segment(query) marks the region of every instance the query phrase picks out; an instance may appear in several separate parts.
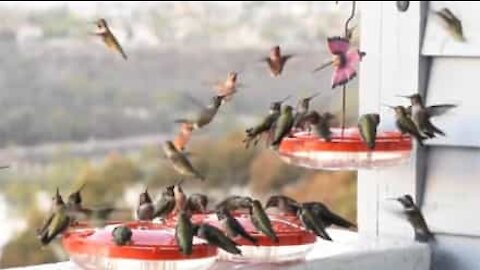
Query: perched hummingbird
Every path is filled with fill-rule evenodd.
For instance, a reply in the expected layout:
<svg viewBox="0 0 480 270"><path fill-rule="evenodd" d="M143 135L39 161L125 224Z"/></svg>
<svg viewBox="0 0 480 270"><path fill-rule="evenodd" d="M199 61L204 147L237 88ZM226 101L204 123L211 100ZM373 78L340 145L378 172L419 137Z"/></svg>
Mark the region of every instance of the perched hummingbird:
<svg viewBox="0 0 480 270"><path fill-rule="evenodd" d="M357 49L350 48L350 43L347 38L337 37L327 38L327 46L329 51L332 55L332 60L322 65L314 70L314 72L321 70L331 65L335 68L332 76L332 89L338 86L344 85L356 76L356 67L361 60L366 54L362 52Z"/></svg>
<svg viewBox="0 0 480 270"><path fill-rule="evenodd" d="M323 239L327 240L332 241L331 237L328 234L325 229L325 227L326 227L321 218L316 217L308 207L302 205L299 209L297 214L302 223L305 228L306 229L311 231Z"/></svg>
<svg viewBox="0 0 480 270"><path fill-rule="evenodd" d="M96 21L97 28L97 32L96 30L95 35L97 35L101 37L103 41L109 49L113 50L121 54L124 59L127 60L127 56L118 41L109 28L105 19L102 18Z"/></svg>
<svg viewBox="0 0 480 270"><path fill-rule="evenodd" d="M181 123L180 128L180 130L176 137L174 138L173 143L177 149L178 151L182 152L184 151L186 146L190 140L191 138L192 133L194 129L193 125L189 123Z"/></svg>
<svg viewBox="0 0 480 270"><path fill-rule="evenodd" d="M408 116L406 108L402 106L397 106L393 107L389 107L393 109L394 109L396 117L396 125L402 134L409 134L415 138L420 146L423 146L423 140L427 139L426 137L422 136L416 125L412 119Z"/></svg>
<svg viewBox="0 0 480 270"><path fill-rule="evenodd" d="M356 228L356 225L347 220L331 211L327 206L320 202L307 202L302 204L302 207L310 210L314 217L321 220L326 227L330 227L328 226L334 225L345 228Z"/></svg>
<svg viewBox="0 0 480 270"><path fill-rule="evenodd" d="M228 237L233 238L240 236L243 238L256 245L258 241L247 232L246 231L242 225L234 218L230 212L230 211L225 208L220 208L222 209L217 210L217 217L220 222L221 220L223 230L225 231Z"/></svg>
<svg viewBox="0 0 480 270"><path fill-rule="evenodd" d="M152 202L151 198L148 192L148 188L146 188L145 191L140 194L139 199L139 203L137 207L136 213L138 221L139 220L144 220L142 221L148 220L152 220L154 217L154 206Z"/></svg>
<svg viewBox="0 0 480 270"><path fill-rule="evenodd" d="M442 104L430 106L426 107L422 98L420 94L414 94L409 96L403 96L401 97L409 98L411 102L411 106L407 111L410 115L413 121L421 133L424 134L430 138L435 137L435 134L439 134L445 137L445 133L437 127L433 125L430 120L432 117L439 116L445 113L449 110L453 108L457 107L457 105L451 104Z"/></svg>
<svg viewBox="0 0 480 270"><path fill-rule="evenodd" d="M232 254L237 255L241 255L241 250L239 250L236 243L225 235L221 230L213 226L206 224L200 224L198 225L194 225L194 234L201 238L202 238L212 245L220 248Z"/></svg>
<svg viewBox="0 0 480 270"><path fill-rule="evenodd" d="M161 199L157 200L154 206L155 211L154 212L154 217L159 217L163 219L165 219L171 213L172 213L175 207L176 203L175 204L174 190L174 186L168 186L164 192L162 192Z"/></svg>
<svg viewBox="0 0 480 270"><path fill-rule="evenodd" d="M306 116L307 120L307 121L310 125L313 132L316 136L324 139L325 141L330 142L332 133L330 129L330 124L331 120L333 120L335 116L332 114L328 112L321 114L317 113L316 111L312 111Z"/></svg>
<svg viewBox="0 0 480 270"><path fill-rule="evenodd" d="M431 233L421 212L419 208L415 204L412 197L408 194L401 197L394 199L401 203L404 209L404 214L406 215L407 219L412 226L414 230L415 234L415 240L422 242L428 242L429 240L434 238L433 234Z"/></svg>
<svg viewBox="0 0 480 270"><path fill-rule="evenodd" d="M200 194L193 194L188 197L186 204L186 207L187 211L193 214L198 213L202 214L207 213L208 198L206 195Z"/></svg>
<svg viewBox="0 0 480 270"><path fill-rule="evenodd" d="M278 45L271 48L269 56L261 60L267 62L269 67L270 73L272 77L276 77L280 75L281 74L286 63L293 55L289 54L283 55L282 56L280 48Z"/></svg>
<svg viewBox="0 0 480 270"><path fill-rule="evenodd" d="M67 229L70 224L71 219L67 213L66 206L59 192L57 187L56 199L54 200L55 204L53 210L54 210L50 217L49 217L41 230L39 230L39 237L42 245L47 245L58 235L62 233Z"/></svg>
<svg viewBox="0 0 480 270"><path fill-rule="evenodd" d="M270 196L265 205L265 208L268 208L275 207L281 211L283 213L291 214L295 214L298 212L299 206L297 201L289 197L282 195L273 195L275 196Z"/></svg>
<svg viewBox="0 0 480 270"><path fill-rule="evenodd" d="M217 96L222 96L224 101L226 102L230 101L233 97L233 95L237 92L238 82L237 84L238 73L236 72L229 72L226 79L222 82L217 83L214 88L216 90Z"/></svg>
<svg viewBox="0 0 480 270"><path fill-rule="evenodd" d="M119 227L115 227L112 231L112 238L115 244L119 246L123 246L128 244L132 241L131 240L133 234L132 231L129 227L125 226L117 226Z"/></svg>
<svg viewBox="0 0 480 270"><path fill-rule="evenodd" d="M188 256L192 254L193 241L194 231L194 227L191 222L190 217L184 211L178 212L177 222L175 232L175 238L180 251L185 255Z"/></svg>
<svg viewBox="0 0 480 270"><path fill-rule="evenodd" d="M439 11L434 12L443 22L446 29L454 39L461 42L465 42L466 40L463 33L463 30L461 21L447 8L443 8Z"/></svg>
<svg viewBox="0 0 480 270"><path fill-rule="evenodd" d="M176 123L180 123L189 125L195 129L199 129L205 126L211 122L217 113L222 101L222 99L226 96L214 96L212 99L211 103L209 106L202 108L202 109L199 113L195 119L181 119L175 120Z"/></svg>
<svg viewBox="0 0 480 270"><path fill-rule="evenodd" d="M380 120L380 115L375 113L371 113L369 114L365 114L360 117L358 121L358 129L362 139L369 149L372 150L375 148L376 136L377 132L377 128L379 124Z"/></svg>
<svg viewBox="0 0 480 270"><path fill-rule="evenodd" d="M271 144L271 145L274 149L278 149L279 146L284 137L289 135L294 123L293 113L292 112L293 108L291 106L287 105L282 108L282 109L281 113L277 120L275 124L273 136L273 140Z"/></svg>
<svg viewBox="0 0 480 270"><path fill-rule="evenodd" d="M53 218L55 212L59 210L60 208L64 207L64 204L62 196L60 195L58 187L57 186L56 192L54 197L52 197L52 203L50 211L47 218L43 223L40 229L37 229L37 235L40 236L46 231L50 224Z"/></svg>
<svg viewBox="0 0 480 270"><path fill-rule="evenodd" d="M205 179L192 165L187 157L184 153L179 151L171 141L166 141L163 146L164 153L170 161L173 167L179 174L183 175L197 178L204 181Z"/></svg>
<svg viewBox="0 0 480 270"><path fill-rule="evenodd" d="M249 197L245 197L239 196L233 195L235 196L230 196L226 198L215 206L216 211L217 211L224 208L230 211L233 211L241 209L250 209L252 201L253 200Z"/></svg>
<svg viewBox="0 0 480 270"><path fill-rule="evenodd" d="M317 97L320 93L316 93L316 94L310 96L299 100L294 118L294 128L297 128L304 129L303 124L305 115L309 112L310 102L313 98Z"/></svg>
<svg viewBox="0 0 480 270"><path fill-rule="evenodd" d="M175 185L173 190L174 192L175 204L174 213L178 213L183 210L185 210L187 199L187 197L183 191L182 187L181 186L182 181L181 181Z"/></svg>
<svg viewBox="0 0 480 270"><path fill-rule="evenodd" d="M271 222L268 216L264 210L261 204L258 200L253 200L251 204L250 211L250 215L252 223L256 228L258 231L263 233L272 241L276 243L279 241L274 230L273 229Z"/></svg>

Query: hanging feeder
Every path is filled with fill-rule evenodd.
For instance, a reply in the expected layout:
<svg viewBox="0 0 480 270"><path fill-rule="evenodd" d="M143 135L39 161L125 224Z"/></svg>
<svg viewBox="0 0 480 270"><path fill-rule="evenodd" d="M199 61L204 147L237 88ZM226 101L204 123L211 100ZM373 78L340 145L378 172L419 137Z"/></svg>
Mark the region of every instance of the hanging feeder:
<svg viewBox="0 0 480 270"><path fill-rule="evenodd" d="M180 252L175 240L174 229L158 224L154 224L150 222L132 222L123 224L109 225L100 229L96 229L83 227L72 229L65 234L62 241L65 249L69 254L71 260L82 269L103 269L116 270L123 269L127 270L134 269L145 269L160 270L167 269L171 270L178 269L207 269L216 262L217 248L207 244L206 242L198 238L194 238L193 243L193 251L191 255L185 256ZM119 246L114 243L112 237L112 230L119 225L124 225L130 228L132 232L131 242L123 246Z"/></svg>
<svg viewBox="0 0 480 270"><path fill-rule="evenodd" d="M410 137L397 132L378 132L375 149L371 150L365 145L361 138L357 128L348 128L344 130L338 128L332 130L332 140L328 142L314 135L310 135L306 132L296 133L294 138L284 138L278 152L282 160L288 163L312 169L343 170L370 169L398 165L406 162L409 160L412 147L412 141Z"/></svg>

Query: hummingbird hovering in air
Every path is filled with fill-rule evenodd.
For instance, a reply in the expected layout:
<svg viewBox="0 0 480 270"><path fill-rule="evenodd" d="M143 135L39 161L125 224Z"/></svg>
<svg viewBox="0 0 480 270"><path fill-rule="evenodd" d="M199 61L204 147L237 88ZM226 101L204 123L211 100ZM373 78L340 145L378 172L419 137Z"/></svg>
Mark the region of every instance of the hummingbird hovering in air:
<svg viewBox="0 0 480 270"><path fill-rule="evenodd" d="M280 115L272 128L274 128L273 137L273 139L271 145L274 149L278 149L278 148L284 137L289 136L290 133L292 129L294 123L293 112L292 113L293 109L290 105L285 105L282 109Z"/></svg>
<svg viewBox="0 0 480 270"><path fill-rule="evenodd" d="M368 149L373 150L375 147L377 132L377 128L380 122L380 115L376 113L368 113L370 114L365 114L360 117L358 121L358 129L361 137L364 143L367 145Z"/></svg>
<svg viewBox="0 0 480 270"><path fill-rule="evenodd" d="M154 206L152 202L151 198L148 192L148 188L146 188L145 191L140 194L139 199L139 203L137 207L136 213L138 221L139 220L145 221L148 220L152 220L154 216Z"/></svg>
<svg viewBox="0 0 480 270"><path fill-rule="evenodd" d="M225 231L228 237L233 238L240 236L255 245L257 245L257 239L250 235L238 221L233 216L228 209L224 208L222 208L216 211L218 220L221 221L223 230Z"/></svg>
<svg viewBox="0 0 480 270"><path fill-rule="evenodd" d="M219 229L213 226L203 223L205 224L198 224L194 225L194 229L193 230L195 235L205 240L210 244L214 246L218 247L224 250L229 253L236 255L241 255L241 251L238 247L238 244L236 243L227 236Z"/></svg>
<svg viewBox="0 0 480 270"><path fill-rule="evenodd" d="M95 35L100 36L105 44L108 48L121 54L122 57L126 60L127 60L127 56L120 44L114 35L111 31L105 19L101 18L95 22L97 27L97 32L96 30Z"/></svg>
<svg viewBox="0 0 480 270"><path fill-rule="evenodd" d="M442 21L445 28L454 39L460 42L465 42L466 40L465 36L464 36L462 24L461 20L457 17L447 8L443 8L439 11L435 11L434 14L438 16L441 20Z"/></svg>
<svg viewBox="0 0 480 270"><path fill-rule="evenodd" d="M431 122L431 117L439 116L456 107L458 105L450 104L440 104L426 107L421 94L414 94L409 96L401 96L410 99L411 105L407 111L416 125L419 131L423 134L430 138L435 137L435 133L445 137L445 133Z"/></svg>
<svg viewBox="0 0 480 270"><path fill-rule="evenodd" d="M288 54L282 55L280 47L278 45L271 48L269 56L261 60L265 62L268 64L268 65L271 76L274 77L280 76L283 70L286 63L289 59L293 57L293 55L292 54Z"/></svg>
<svg viewBox="0 0 480 270"><path fill-rule="evenodd" d="M434 239L434 236L429 229L423 216L419 208L415 204L412 197L407 194L401 197L393 199L400 202L404 209L404 214L406 215L407 219L412 226L414 230L415 234L415 240L422 242L427 242L432 239Z"/></svg>
<svg viewBox="0 0 480 270"><path fill-rule="evenodd" d="M66 206L68 210L74 211L78 211L82 209L82 201L81 192L85 186L85 183L84 183L75 191L73 192L68 196Z"/></svg>
<svg viewBox="0 0 480 270"><path fill-rule="evenodd" d="M220 106L222 102L222 99L226 97L224 96L214 96L211 101L210 105L207 106L202 108L202 109L194 119L178 119L174 121L177 123L186 124L193 128L194 130L199 129L209 124L214 118L217 113Z"/></svg>
<svg viewBox="0 0 480 270"><path fill-rule="evenodd" d="M207 213L208 198L206 195L197 193L195 194L191 194L188 198L186 204L186 208L189 213L193 214L200 213L198 214L203 214Z"/></svg>
<svg viewBox="0 0 480 270"><path fill-rule="evenodd" d="M428 138L423 136L414 122L408 114L406 108L402 106L394 106L396 107L388 106L391 108L395 111L396 123L397 128L399 129L402 134L408 134L414 137L417 141L420 146L424 146L423 141L424 140Z"/></svg>
<svg viewBox="0 0 480 270"><path fill-rule="evenodd" d="M163 146L163 150L166 156L169 160L173 167L179 174L200 179L202 181L206 180L193 166L188 158L185 153L179 151L171 141L166 141Z"/></svg>
<svg viewBox="0 0 480 270"><path fill-rule="evenodd" d="M259 232L261 232L266 235L269 239L275 243L276 243L280 242L273 228L270 220L268 216L263 208L261 204L258 200L253 200L251 204L250 210L250 215L252 223Z"/></svg>
<svg viewBox="0 0 480 270"><path fill-rule="evenodd" d="M117 226L119 227L115 227L112 231L112 238L115 244L119 246L123 246L129 244L133 235L132 231L129 227L125 226Z"/></svg>
<svg viewBox="0 0 480 270"><path fill-rule="evenodd" d="M180 251L184 255L188 256L192 254L193 242L194 231L194 227L187 213L181 210L177 215L178 216L177 221L175 232L175 238Z"/></svg>
<svg viewBox="0 0 480 270"><path fill-rule="evenodd" d="M178 150L182 152L185 151L186 146L189 142L191 138L192 133L194 129L194 126L190 123L181 123L180 126L180 130L176 137L174 138L173 143Z"/></svg>
<svg viewBox="0 0 480 270"><path fill-rule="evenodd" d="M214 88L217 94L217 96L219 96L223 97L223 101L227 102L231 100L236 92L237 92L237 87L239 87L239 85L237 82L238 77L238 73L236 72L228 72L227 77L223 82L219 82L215 84Z"/></svg>
<svg viewBox="0 0 480 270"><path fill-rule="evenodd" d="M159 217L163 219L167 218L173 211L175 207L176 203L175 204L174 186L168 186L162 193L161 197L155 203L154 207L155 211L153 216L155 217Z"/></svg>

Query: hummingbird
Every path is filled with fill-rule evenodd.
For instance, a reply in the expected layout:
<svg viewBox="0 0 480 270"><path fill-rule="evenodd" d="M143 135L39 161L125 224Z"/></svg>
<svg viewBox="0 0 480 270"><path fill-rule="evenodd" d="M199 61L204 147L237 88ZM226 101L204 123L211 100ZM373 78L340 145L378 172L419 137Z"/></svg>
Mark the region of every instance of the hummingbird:
<svg viewBox="0 0 480 270"><path fill-rule="evenodd" d="M270 196L265 205L265 208L268 208L275 207L281 211L282 213L291 214L295 214L298 212L299 206L297 201L289 197L282 195L273 195L275 196Z"/></svg>
<svg viewBox="0 0 480 270"><path fill-rule="evenodd" d="M194 129L193 125L189 123L181 123L180 126L180 130L176 137L174 138L173 143L177 149L178 150L182 152L185 151L185 148L189 141L190 141L192 133Z"/></svg>
<svg viewBox="0 0 480 270"><path fill-rule="evenodd" d="M237 87L240 85L237 83L238 73L236 72L229 72L226 79L222 82L217 83L214 87L215 91L216 89L217 96L222 96L223 98L224 96L223 101L227 102L231 100L232 99L234 94L237 92Z"/></svg>
<svg viewBox="0 0 480 270"><path fill-rule="evenodd" d="M119 43L114 35L109 28L107 23L105 19L101 18L95 22L97 26L97 30L94 35L100 36L105 44L108 48L121 54L124 59L127 60L127 56Z"/></svg>
<svg viewBox="0 0 480 270"><path fill-rule="evenodd" d="M129 227L125 226L117 226L119 227L115 227L112 231L112 238L115 244L119 246L123 246L128 244L132 241L131 240L133 234L132 231Z"/></svg>
<svg viewBox="0 0 480 270"><path fill-rule="evenodd" d="M37 232L38 236L42 235L47 229L51 222L55 212L59 210L64 204L62 196L60 195L58 187L57 186L56 192L54 197L52 197L52 203L50 211L46 220L45 219L41 227L42 228L37 229Z"/></svg>
<svg viewBox="0 0 480 270"><path fill-rule="evenodd" d="M274 77L280 76L286 63L289 59L293 57L293 55L291 54L282 55L280 47L277 45L270 49L270 53L268 57L263 58L262 61L266 62L268 65L270 72L271 76Z"/></svg>
<svg viewBox="0 0 480 270"><path fill-rule="evenodd" d="M313 232L318 236L325 240L332 241L331 237L328 234L325 229L325 227L326 227L321 218L315 217L315 216L309 208L302 205L298 210L297 214L305 229L309 230Z"/></svg>
<svg viewBox="0 0 480 270"><path fill-rule="evenodd" d="M152 202L151 198L148 192L148 188L146 188L145 191L140 194L139 199L139 203L137 207L136 213L138 221L139 220L145 221L148 220L152 220L154 216L154 206Z"/></svg>
<svg viewBox="0 0 480 270"><path fill-rule="evenodd" d="M281 104L287 100L291 96L287 96L287 97L280 101L273 102L271 103L269 113L260 123L253 127L246 130L246 137L243 141L247 149L253 139L255 146L258 142L261 135L265 133L269 134L272 129L272 127L275 123L280 115Z"/></svg>
<svg viewBox="0 0 480 270"><path fill-rule="evenodd" d="M234 218L230 212L230 211L225 208L222 208L217 211L217 216L218 220L222 222L222 227L223 229L226 233L228 237L233 238L240 236L255 245L257 245L258 241L246 231L242 225Z"/></svg>
<svg viewBox="0 0 480 270"><path fill-rule="evenodd" d="M176 203L175 204L174 186L168 186L164 192L162 192L161 199L157 200L154 206L155 211L153 216L155 217L159 217L163 219L165 219L174 210Z"/></svg>
<svg viewBox="0 0 480 270"><path fill-rule="evenodd" d="M299 128L303 129L303 120L305 116L309 112L310 102L313 99L319 95L321 93L317 93L308 97L300 99L297 106L296 112L294 118L294 128Z"/></svg>
<svg viewBox="0 0 480 270"><path fill-rule="evenodd" d="M251 204L253 200L249 197L245 197L234 195L235 196L230 196L226 198L215 206L216 211L217 211L224 208L228 210L229 211L235 211L241 209L250 209Z"/></svg>
<svg viewBox="0 0 480 270"><path fill-rule="evenodd" d="M464 36L462 24L460 19L459 19L447 8L443 8L439 11L434 12L435 16L436 15L441 19L444 24L444 26L451 36L456 40L460 42L465 42L466 40L465 36Z"/></svg>
<svg viewBox="0 0 480 270"><path fill-rule="evenodd" d="M72 193L68 196L66 206L68 210L81 210L82 208L82 201L81 192L85 186L85 183L81 185L79 189Z"/></svg>
<svg viewBox="0 0 480 270"><path fill-rule="evenodd" d="M194 177L204 181L205 179L193 166L187 157L186 154L178 150L172 142L173 141L166 141L163 146L164 153L170 161L174 169L180 174L186 176Z"/></svg>
<svg viewBox="0 0 480 270"><path fill-rule="evenodd" d="M330 226L335 225L344 228L356 228L356 225L340 216L331 211L327 206L320 202L307 202L302 204L302 207L309 209L314 216L322 221L326 228Z"/></svg>
<svg viewBox="0 0 480 270"><path fill-rule="evenodd" d="M373 150L375 147L376 140L377 128L380 122L380 115L376 113L368 113L370 114L365 114L360 117L358 121L358 129L362 139L365 144L367 145L368 149Z"/></svg>
<svg viewBox="0 0 480 270"><path fill-rule="evenodd" d="M451 104L442 104L430 106L426 107L422 97L420 94L415 94L408 96L400 96L402 97L409 98L411 102L411 105L407 111L416 125L420 132L430 138L434 138L436 133L445 137L445 133L437 127L433 125L430 120L432 117L439 116L445 113L449 110L453 108L457 107L457 105Z"/></svg>
<svg viewBox="0 0 480 270"><path fill-rule="evenodd" d="M261 203L257 200L253 200L252 202L249 210L252 223L258 231L263 233L272 241L276 243L280 242L279 241L274 230L273 229L271 222L268 216L262 207Z"/></svg>
<svg viewBox="0 0 480 270"><path fill-rule="evenodd" d="M237 247L238 245L232 240L228 237L219 229L215 227L208 224L196 224L193 231L195 235L206 240L209 244L220 248L224 250L229 253L236 255L241 255L241 250Z"/></svg>
<svg viewBox="0 0 480 270"><path fill-rule="evenodd" d="M193 243L194 229L193 223L192 225L190 218L185 211L181 210L178 214L177 222L175 232L175 238L180 252L187 256L192 254Z"/></svg>
<svg viewBox="0 0 480 270"><path fill-rule="evenodd" d="M210 105L206 107L203 107L201 111L199 113L196 118L192 119L178 119L174 121L177 123L186 124L192 127L194 130L199 129L205 126L211 122L217 113L220 106L222 102L222 99L226 96L214 96L211 101Z"/></svg>
<svg viewBox="0 0 480 270"><path fill-rule="evenodd" d="M274 127L273 140L271 144L271 145L274 149L278 149L278 148L284 137L289 135L293 126L294 122L293 114L292 112L293 108L291 106L287 105L283 107L280 115L275 123Z"/></svg>
<svg viewBox="0 0 480 270"><path fill-rule="evenodd" d="M177 213L183 210L185 210L187 199L187 197L183 191L181 185L183 181L181 181L175 185L173 191L174 191L175 205L174 209L174 213Z"/></svg>
<svg viewBox="0 0 480 270"><path fill-rule="evenodd" d="M43 245L47 245L58 235L62 233L69 227L71 219L67 212L66 206L60 194L59 195L59 190L57 187L56 197L54 200L53 212L44 224L43 228L38 231L40 240Z"/></svg>
<svg viewBox="0 0 480 270"><path fill-rule="evenodd" d="M321 114L315 111L311 111L306 117L307 121L311 127L311 128L316 136L324 139L325 141L330 142L332 133L330 129L330 125L331 121L336 117L334 115L328 112Z"/></svg>
<svg viewBox="0 0 480 270"><path fill-rule="evenodd" d="M390 108L394 109L395 113L396 121L396 125L402 134L408 134L414 137L417 141L420 146L423 146L423 140L428 139L422 135L414 122L409 116L405 107L401 106L397 106L393 107L389 106Z"/></svg>
<svg viewBox="0 0 480 270"><path fill-rule="evenodd" d="M347 38L337 37L332 37L327 39L327 45L328 49L332 56L332 60L316 68L313 72L319 71L327 67L332 65L334 68L331 85L332 89L338 86L344 85L356 76L356 67L361 60L366 54L366 53L350 47L350 43Z"/></svg>
<svg viewBox="0 0 480 270"><path fill-rule="evenodd" d="M186 208L189 212L193 214L198 213L204 214L207 213L208 198L206 195L200 194L193 194L188 197L186 204Z"/></svg>
<svg viewBox="0 0 480 270"><path fill-rule="evenodd" d="M407 194L403 196L395 199L393 199L401 203L404 209L404 214L406 215L407 219L412 226L414 230L415 234L415 240L422 242L427 242L432 239L434 239L433 235L429 229L423 216L419 208L415 204L412 197Z"/></svg>
<svg viewBox="0 0 480 270"><path fill-rule="evenodd" d="M72 211L68 210L68 214L72 220L81 219L86 219L89 221L91 226L99 228L105 226L110 215L115 212L121 211L126 212L130 210L124 210L118 209L111 207L106 207L86 208L82 207L81 209Z"/></svg>

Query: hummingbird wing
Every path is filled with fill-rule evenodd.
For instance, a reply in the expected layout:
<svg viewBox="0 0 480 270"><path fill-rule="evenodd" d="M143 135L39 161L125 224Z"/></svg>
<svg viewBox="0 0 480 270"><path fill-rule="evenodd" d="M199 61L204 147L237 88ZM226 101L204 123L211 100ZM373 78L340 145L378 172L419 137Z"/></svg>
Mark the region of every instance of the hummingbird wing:
<svg viewBox="0 0 480 270"><path fill-rule="evenodd" d="M120 53L125 60L128 58L123 49L116 38L110 30L107 30L103 36L104 43L108 46L107 47Z"/></svg>
<svg viewBox="0 0 480 270"><path fill-rule="evenodd" d="M457 107L457 105L453 104L438 104L440 105L436 105L430 106L426 108L430 117L434 117L443 115L444 114L450 110Z"/></svg>
<svg viewBox="0 0 480 270"><path fill-rule="evenodd" d="M329 61L316 68L312 71L314 73L318 71L322 70L327 67L331 65L332 65L333 61Z"/></svg>
<svg viewBox="0 0 480 270"><path fill-rule="evenodd" d="M204 228L205 232L205 237L207 241L211 244L220 248L230 253L235 254L241 254L241 252L238 248L236 243L229 238L220 230L215 227L205 224L201 225L206 227Z"/></svg>
<svg viewBox="0 0 480 270"><path fill-rule="evenodd" d="M256 245L257 245L257 239L253 237L248 233L246 231L242 225L233 217L229 216L231 217L227 217L227 224L230 230L244 238L250 242Z"/></svg>
<svg viewBox="0 0 480 270"><path fill-rule="evenodd" d="M48 244L52 240L59 234L63 232L64 230L68 228L70 222L70 218L66 215L65 210L60 210L55 213L55 214L51 222L47 232L46 237L44 240L44 244Z"/></svg>
<svg viewBox="0 0 480 270"><path fill-rule="evenodd" d="M356 228L357 226L353 223L340 216L333 212L328 209L323 214L323 220L328 221L328 223L330 223L340 227L347 228Z"/></svg>
<svg viewBox="0 0 480 270"><path fill-rule="evenodd" d="M47 229L52 221L53 217L54 217L54 213L51 213L48 217L44 222L41 228L37 230L37 234L40 235L42 235Z"/></svg>

